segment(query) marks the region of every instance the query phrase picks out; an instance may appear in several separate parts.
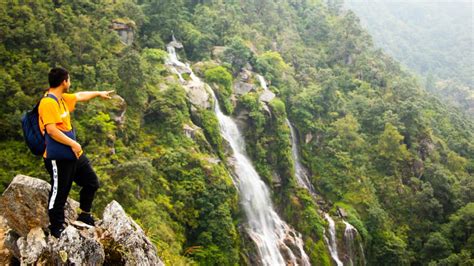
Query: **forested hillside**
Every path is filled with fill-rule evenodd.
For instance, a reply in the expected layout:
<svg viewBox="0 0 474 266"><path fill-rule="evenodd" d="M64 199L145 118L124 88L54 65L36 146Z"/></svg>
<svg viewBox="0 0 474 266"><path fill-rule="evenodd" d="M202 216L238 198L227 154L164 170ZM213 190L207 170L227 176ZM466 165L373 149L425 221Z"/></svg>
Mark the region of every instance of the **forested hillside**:
<svg viewBox="0 0 474 266"><path fill-rule="evenodd" d="M408 2L378 1L349 1L345 4L360 17L363 25L373 36L377 46L382 48L395 58L420 75L427 89L445 101L455 105L474 117L474 20L472 11L474 7L472 1L412 1Z"/></svg>
<svg viewBox="0 0 474 266"><path fill-rule="evenodd" d="M99 213L111 199L115 199L139 222L158 249L158 254L167 265L242 265L258 263L258 254L244 228L248 226L234 178L228 145L219 133L219 122L211 106L196 106L184 85L191 77L184 75L182 81L167 65L166 45L175 38L184 45L177 53L216 93L224 113L238 119L246 141L247 152L257 171L270 189L275 208L283 219L301 234L312 265L334 265L325 237L329 228L322 211L335 217L337 243L343 247L344 220L338 217L338 208L345 210L345 219L357 229L367 265L473 265L474 177L474 123L462 114L430 95L413 75L404 71L396 61L375 48L368 33L363 30L355 14L341 9L340 1L298 0L267 1L159 0L80 0L2 1L0 7L0 96L4 101L0 108L0 191L19 173L48 179L42 160L31 155L23 141L20 124L21 115L38 101L47 85L47 73L52 66L61 66L70 70L73 91L115 89L118 95L110 102L97 100L77 106L73 119L79 140L102 181L93 212ZM290 133L286 118L293 124L299 140L302 163L307 169L317 196L298 186L295 178ZM276 97L267 104L259 100L264 90L254 74L263 75ZM247 73L253 73L247 81L253 88L245 93L235 93L239 83ZM120 39L116 23L131 33L126 40Z"/></svg>

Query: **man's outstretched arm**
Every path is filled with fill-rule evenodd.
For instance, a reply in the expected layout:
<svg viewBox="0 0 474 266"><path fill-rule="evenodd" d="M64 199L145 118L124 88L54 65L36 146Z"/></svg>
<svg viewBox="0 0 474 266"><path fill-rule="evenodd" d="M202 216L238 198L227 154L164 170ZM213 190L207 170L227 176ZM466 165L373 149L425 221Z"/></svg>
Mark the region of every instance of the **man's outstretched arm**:
<svg viewBox="0 0 474 266"><path fill-rule="evenodd" d="M102 98L106 99L110 99L111 98L110 94L111 94L115 91L113 90L111 91L89 91L79 92L75 93L76 99L76 101L80 102L83 101L87 101L94 98L99 96Z"/></svg>

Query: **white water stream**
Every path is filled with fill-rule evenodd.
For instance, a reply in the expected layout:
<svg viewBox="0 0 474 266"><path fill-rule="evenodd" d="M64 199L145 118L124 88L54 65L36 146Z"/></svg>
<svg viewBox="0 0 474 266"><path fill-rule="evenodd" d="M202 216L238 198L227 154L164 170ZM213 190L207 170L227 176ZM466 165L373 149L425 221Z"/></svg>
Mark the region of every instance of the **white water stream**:
<svg viewBox="0 0 474 266"><path fill-rule="evenodd" d="M244 140L235 122L229 117L223 114L220 109L218 101L213 91L208 87L211 94L215 102L215 112L219 122L222 137L229 142L233 152L231 163L234 167L235 174L237 178L233 181L237 186L240 195L241 203L245 211L248 222L247 232L256 245L262 264L270 266L279 265L310 265L309 259L303 248L303 241L300 234L286 224L278 215L274 210L271 202L269 190L254 168L251 162L246 155ZM192 71L188 65L183 63L178 60L174 47L168 46L169 57L166 63L174 73L178 74L182 83L187 82L182 78L181 73L189 73L191 78L191 82L202 82Z"/></svg>

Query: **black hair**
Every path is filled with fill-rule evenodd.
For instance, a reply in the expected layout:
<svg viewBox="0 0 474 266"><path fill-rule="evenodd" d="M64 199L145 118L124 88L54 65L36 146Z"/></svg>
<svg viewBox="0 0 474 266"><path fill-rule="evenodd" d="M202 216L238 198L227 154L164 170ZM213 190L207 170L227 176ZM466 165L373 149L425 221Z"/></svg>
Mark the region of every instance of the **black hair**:
<svg viewBox="0 0 474 266"><path fill-rule="evenodd" d="M61 83L69 78L69 74L67 70L63 68L55 68L51 69L48 75L49 84L51 88L55 88L61 85Z"/></svg>

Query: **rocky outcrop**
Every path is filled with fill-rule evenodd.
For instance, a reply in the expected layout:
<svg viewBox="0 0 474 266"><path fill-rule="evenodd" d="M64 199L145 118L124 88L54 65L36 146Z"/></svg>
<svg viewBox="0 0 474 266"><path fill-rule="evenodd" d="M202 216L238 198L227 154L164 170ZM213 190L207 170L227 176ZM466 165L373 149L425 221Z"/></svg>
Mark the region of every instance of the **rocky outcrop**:
<svg viewBox="0 0 474 266"><path fill-rule="evenodd" d="M9 227L21 236L26 236L32 228L38 227L46 229L49 223L49 219L47 215L47 202L50 189L50 185L46 181L22 175L16 176L0 198L0 212L6 220ZM66 221L74 221L77 217L75 209L79 208L79 204L75 201L68 199L65 210L65 215Z"/></svg>
<svg viewBox="0 0 474 266"><path fill-rule="evenodd" d="M237 80L233 85L233 92L238 95L242 95L246 94L251 91L256 91L256 85L252 83L251 82L252 72L246 69L243 69L239 74Z"/></svg>
<svg viewBox="0 0 474 266"><path fill-rule="evenodd" d="M136 27L135 22L128 19L115 19L112 23L111 28L117 32L120 38L120 40L123 44L127 45L131 45L133 43L134 37L134 28Z"/></svg>
<svg viewBox="0 0 474 266"><path fill-rule="evenodd" d="M260 94L259 99L259 100L263 102L268 103L276 97L275 93L274 93L269 90L265 90Z"/></svg>
<svg viewBox="0 0 474 266"><path fill-rule="evenodd" d="M187 137L192 139L195 140L197 139L197 134L202 134L202 129L199 127L191 123L192 124L185 124L183 125L183 129L184 133Z"/></svg>
<svg viewBox="0 0 474 266"><path fill-rule="evenodd" d="M12 254L9 249L5 246L6 236L6 234L9 230L9 226L8 228L7 223L3 216L0 215L0 265L8 265L11 260Z"/></svg>
<svg viewBox="0 0 474 266"><path fill-rule="evenodd" d="M112 110L111 115L111 119L116 122L118 126L123 126L125 123L125 115L127 107L127 104L125 100L120 96L116 94L114 96L113 94L111 101L109 105Z"/></svg>
<svg viewBox="0 0 474 266"><path fill-rule="evenodd" d="M125 265L164 265L158 257L156 249L151 242L145 235L145 234L138 224L137 224L130 218L126 214L122 207L116 201L112 201L105 209L103 215L103 219L99 226L105 230L103 234L104 239L109 239L115 246L119 246L123 248L123 256L121 259L125 261Z"/></svg>
<svg viewBox="0 0 474 266"><path fill-rule="evenodd" d="M163 265L157 254L156 249L139 226L130 218L126 214L121 206L116 201L112 201L104 210L103 220L97 222L97 227L89 226L75 220L77 216L75 209L78 208L78 203L70 199L65 209L66 213L66 221L68 225L61 235L59 239L49 235L46 228L49 222L46 210L48 195L50 188L47 182L18 174L0 198L0 208L5 218L5 222L0 223L0 248L1 255L9 260L13 255L21 264L56 265L64 264L79 265L100 265L104 264L115 265ZM1 259L0 264L4 265Z"/></svg>
<svg viewBox="0 0 474 266"><path fill-rule="evenodd" d="M199 80L195 79L188 82L187 83L184 87L187 93L187 97L191 103L195 106L199 108L205 109L209 109L211 106L210 100L210 96L208 92L206 87L207 85Z"/></svg>
<svg viewBox="0 0 474 266"><path fill-rule="evenodd" d="M254 84L238 81L234 83L233 88L234 93L238 95L242 95L246 94L251 91L255 91L256 87Z"/></svg>

